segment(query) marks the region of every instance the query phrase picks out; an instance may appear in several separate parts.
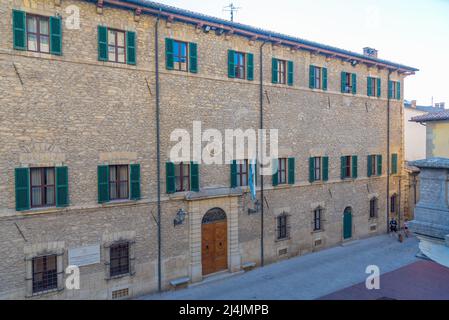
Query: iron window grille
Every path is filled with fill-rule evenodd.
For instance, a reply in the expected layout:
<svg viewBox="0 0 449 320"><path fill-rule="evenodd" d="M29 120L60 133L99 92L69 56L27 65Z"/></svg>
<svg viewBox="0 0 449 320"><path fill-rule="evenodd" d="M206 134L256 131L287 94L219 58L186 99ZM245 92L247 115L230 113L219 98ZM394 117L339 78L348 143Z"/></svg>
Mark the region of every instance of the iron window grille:
<svg viewBox="0 0 449 320"><path fill-rule="evenodd" d="M37 293L50 290L57 289L58 285L57 276L57 255L48 255L44 256L36 257L32 259L32 281L33 293Z"/></svg>
<svg viewBox="0 0 449 320"><path fill-rule="evenodd" d="M128 274L130 273L129 245L130 243L120 243L110 246L110 277L113 277Z"/></svg>
<svg viewBox="0 0 449 320"><path fill-rule="evenodd" d="M313 223L314 227L314 231L318 231L322 230L322 211L324 211L320 208L318 208L314 210L314 219Z"/></svg>
<svg viewBox="0 0 449 320"><path fill-rule="evenodd" d="M277 240L284 240L289 238L289 232L290 226L289 228L288 221L289 215L285 213L281 213L276 219L277 219Z"/></svg>

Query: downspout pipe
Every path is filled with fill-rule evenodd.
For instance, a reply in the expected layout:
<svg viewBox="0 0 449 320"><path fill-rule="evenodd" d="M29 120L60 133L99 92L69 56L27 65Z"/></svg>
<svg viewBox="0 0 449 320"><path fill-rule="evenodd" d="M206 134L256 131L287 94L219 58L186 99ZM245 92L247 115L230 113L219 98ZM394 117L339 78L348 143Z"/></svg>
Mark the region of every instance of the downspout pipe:
<svg viewBox="0 0 449 320"><path fill-rule="evenodd" d="M259 170L260 174L260 178L261 188L260 192L261 194L261 217L260 226L261 230L260 231L261 235L260 242L260 260L261 266L264 266L264 177L261 170ZM264 41L260 47L260 51L259 55L260 59L260 81L259 88L260 118L260 122L259 127L261 130L259 134L260 135L264 127L263 116L263 99L264 101L263 92L263 48L268 41ZM262 141L260 136L259 138L259 143ZM259 145L260 150L264 149L260 147Z"/></svg>
<svg viewBox="0 0 449 320"><path fill-rule="evenodd" d="M156 132L157 160L156 158L157 166L157 226L158 248L157 252L158 256L158 264L157 268L158 280L158 291L161 292L162 291L161 258L161 218L161 190L160 167L160 99L159 66L159 31L158 26L159 24L160 14L159 12L155 25L155 75L156 97Z"/></svg>
<svg viewBox="0 0 449 320"><path fill-rule="evenodd" d="M387 186L386 184L387 190L387 202L386 200L387 206L387 223L386 221L387 229L387 233L390 233L389 223L390 221L390 97L389 88L391 73L392 73L391 69L388 70L387 91Z"/></svg>

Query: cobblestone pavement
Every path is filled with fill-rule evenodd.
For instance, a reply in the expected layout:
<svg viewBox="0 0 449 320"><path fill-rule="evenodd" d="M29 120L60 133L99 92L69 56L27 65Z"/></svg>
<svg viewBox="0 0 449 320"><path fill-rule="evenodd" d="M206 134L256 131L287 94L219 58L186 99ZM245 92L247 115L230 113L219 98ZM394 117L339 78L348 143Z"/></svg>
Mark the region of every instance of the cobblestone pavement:
<svg viewBox="0 0 449 320"><path fill-rule="evenodd" d="M194 286L185 289L143 296L139 299L171 299L204 300L213 299L226 300L249 299L316 299L355 285L364 282L368 275L365 273L367 265L377 265L382 275L419 261L415 256L418 251L418 240L414 238L406 238L403 243L399 243L396 238L389 235L381 235L328 249L283 261L231 277Z"/></svg>

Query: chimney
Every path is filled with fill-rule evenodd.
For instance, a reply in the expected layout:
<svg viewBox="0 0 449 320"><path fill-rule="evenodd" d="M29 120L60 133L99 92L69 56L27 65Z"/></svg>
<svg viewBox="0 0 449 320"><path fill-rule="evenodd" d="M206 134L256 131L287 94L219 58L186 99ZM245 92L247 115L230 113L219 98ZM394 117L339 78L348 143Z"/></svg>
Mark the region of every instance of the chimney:
<svg viewBox="0 0 449 320"><path fill-rule="evenodd" d="M368 47L364 47L366 48L363 48L363 55L367 56L368 57L377 58L378 56L378 51L376 49Z"/></svg>
<svg viewBox="0 0 449 320"><path fill-rule="evenodd" d="M416 109L417 100L416 102L416 100L412 100L410 104L410 107L414 109Z"/></svg>

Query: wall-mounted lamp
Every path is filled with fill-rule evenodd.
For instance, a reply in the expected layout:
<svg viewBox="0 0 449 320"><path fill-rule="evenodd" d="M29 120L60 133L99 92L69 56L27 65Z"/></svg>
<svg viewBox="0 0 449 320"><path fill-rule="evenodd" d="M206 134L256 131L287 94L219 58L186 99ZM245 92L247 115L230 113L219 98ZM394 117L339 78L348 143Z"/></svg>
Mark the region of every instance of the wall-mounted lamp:
<svg viewBox="0 0 449 320"><path fill-rule="evenodd" d="M220 36L224 34L225 30L221 28L217 29L216 28L216 32L215 30L217 36Z"/></svg>
<svg viewBox="0 0 449 320"><path fill-rule="evenodd" d="M176 216L174 220L174 226L180 225L184 223L186 214L187 214L185 210L181 208L177 211Z"/></svg>
<svg viewBox="0 0 449 320"><path fill-rule="evenodd" d="M204 32L207 33L211 30L211 26L207 25L206 24L203 28Z"/></svg>

